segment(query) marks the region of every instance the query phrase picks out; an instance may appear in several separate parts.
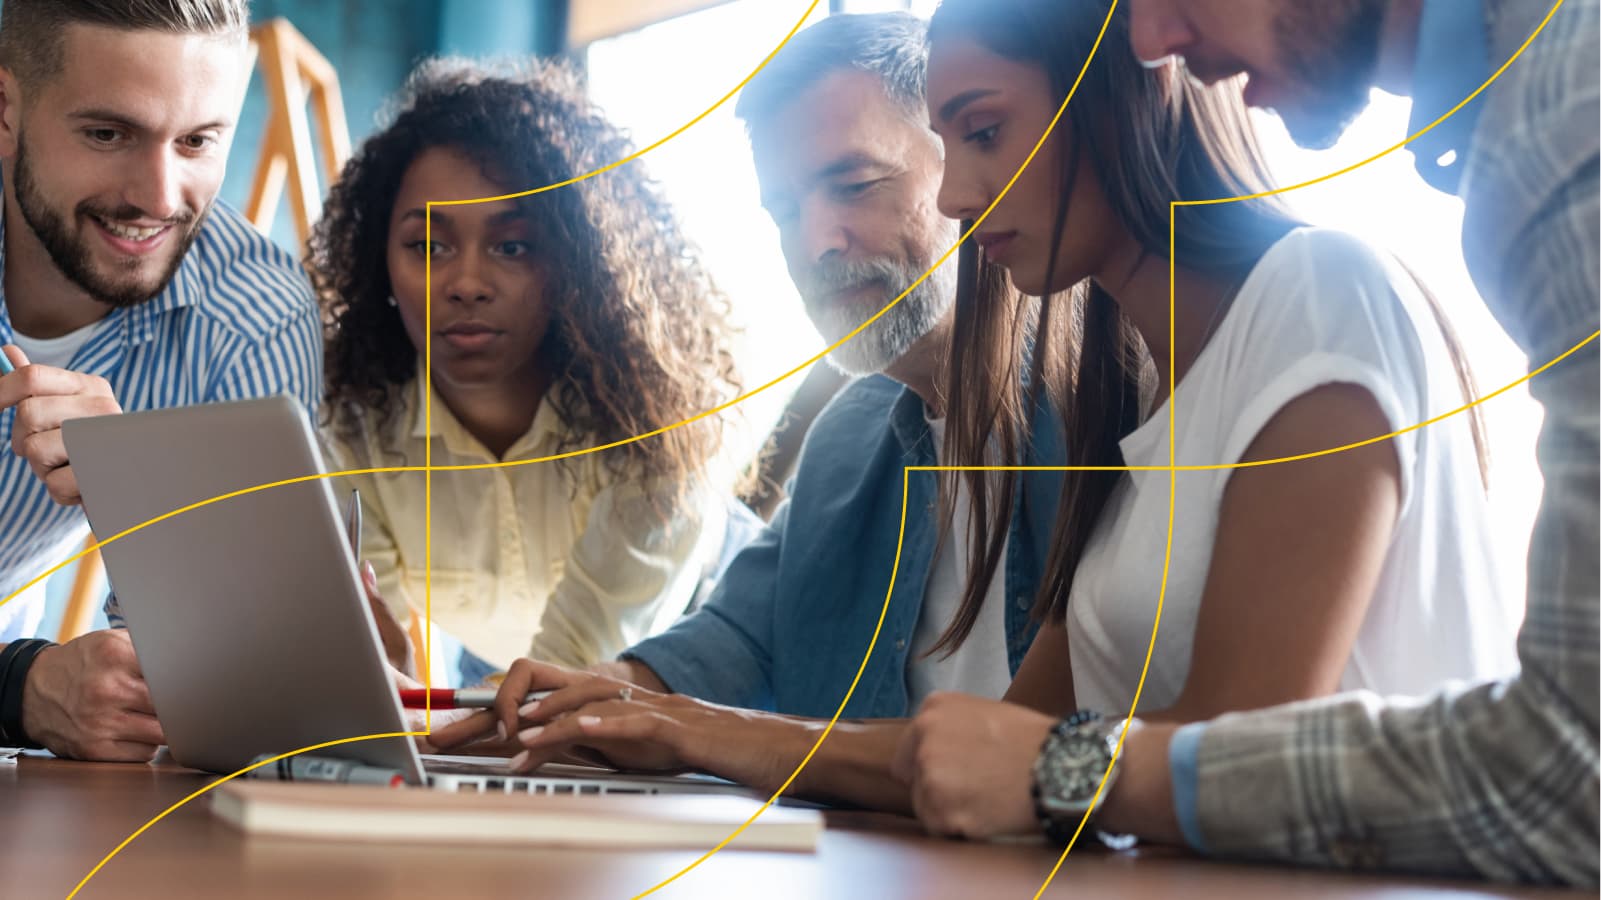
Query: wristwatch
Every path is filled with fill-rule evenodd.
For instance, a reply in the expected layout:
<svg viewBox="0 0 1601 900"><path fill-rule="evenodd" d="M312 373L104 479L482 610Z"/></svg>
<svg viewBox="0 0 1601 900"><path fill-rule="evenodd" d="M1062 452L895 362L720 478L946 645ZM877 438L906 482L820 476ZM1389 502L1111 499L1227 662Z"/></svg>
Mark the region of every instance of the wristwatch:
<svg viewBox="0 0 1601 900"><path fill-rule="evenodd" d="M1032 793L1036 815L1047 837L1056 843L1067 845L1100 791L1099 802L1110 793L1118 773L1113 760L1123 720L1108 720L1094 710L1081 710L1059 721L1046 736L1033 767ZM1125 849L1134 843L1133 837L1108 835L1094 828L1092 818L1085 828L1103 843L1116 849ZM1101 788L1103 774L1106 784Z"/></svg>

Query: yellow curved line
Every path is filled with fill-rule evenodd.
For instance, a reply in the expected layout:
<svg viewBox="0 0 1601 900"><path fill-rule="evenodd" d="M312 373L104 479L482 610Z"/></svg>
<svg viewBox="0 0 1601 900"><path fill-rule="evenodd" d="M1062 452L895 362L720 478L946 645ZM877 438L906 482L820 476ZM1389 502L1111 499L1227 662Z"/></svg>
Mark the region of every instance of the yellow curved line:
<svg viewBox="0 0 1601 900"><path fill-rule="evenodd" d="M850 699L875 647L891 599L904 541L904 530L909 474L903 469L902 515L896 553L889 586L872 639L849 689L829 723L800 763L769 800L744 823L715 847L668 878L638 895L636 899L651 894L699 866L745 829L784 793L809 763L838 720ZM1006 195L1043 145L1070 102L1096 54L1117 7L1118 0L1113 0L1100 32L1078 75L1047 129L1018 170L982 215L934 265L876 315L834 345L848 340L895 305L942 264L978 226Z"/></svg>
<svg viewBox="0 0 1601 900"><path fill-rule="evenodd" d="M671 883L697 867L728 844L747 828L785 792L804 769L829 735L848 704L871 657L882 628L893 593L903 544L909 475L903 470L902 512L896 553L889 584L881 610L866 652L846 693L828 724L796 768L770 798L743 823L719 843L673 875L635 896L633 900L647 896Z"/></svg>
<svg viewBox="0 0 1601 900"><path fill-rule="evenodd" d="M1420 428L1456 414L1521 384L1596 339L1597 334L1592 334L1556 359L1509 385L1453 411L1400 431L1337 448L1290 457L1246 463L1180 467L1176 465L1174 384L1169 384L1169 467L904 467L903 472L903 503L901 533L898 539L895 567L897 571L904 534L906 478L911 470L965 469L970 468L1011 468L1024 471L1043 470L1109 470L1128 471L1165 470L1170 472L1170 499L1166 554L1156 616L1142 674L1136 690L1131 716L1137 707L1154 646L1166 590L1176 498L1176 476L1178 471L1260 466L1325 455L1391 438ZM1117 6L1117 0L1113 0L1107 17L1087 59L1067 97L1022 165L990 205L933 266L876 314L854 330L795 368L753 390L689 419L630 438L595 447L534 460L522 460L491 464L437 467L441 471L486 468L501 468L566 458L611 448L647 438L674 428L686 425L726 409L792 376L854 337L884 314L931 275L976 230L1016 183L1050 135L1073 96L1098 49ZM1368 164L1404 146L1447 119L1501 76L1539 34L1565 0L1558 0L1542 22L1505 64L1471 95L1437 120L1405 140L1369 158L1323 177L1270 191L1230 198L1170 202L1170 296L1169 337L1170 371L1173 362L1174 298L1173 268L1174 264L1174 221L1177 206L1211 205L1265 197L1294 190L1334 178ZM736 837L783 793L809 762L838 719L848 701L872 653L887 609L889 598L887 593L879 622L857 675L830 724L797 768L774 795L753 816L715 847L674 875L638 896L644 896L655 891L693 869ZM381 468L350 470L291 479L237 491L188 506L129 529L78 554L49 570L0 602L2 606L39 581L96 548L149 525L194 508L243 494L298 482L372 472L415 471L420 467L386 467ZM75 894L95 873L130 841L166 815L212 787L242 773L235 773L186 797L143 826L116 848L91 871L73 892ZM1093 810L1111 770L1109 766L1098 787L1090 809L1081 820L1071 840L1035 896L1036 900L1049 885ZM716 105L668 137L627 158L603 169L561 184L569 184L600 173L635 158L665 142L697 122L714 109ZM434 205L457 205L526 196L563 185L554 185L515 194L461 201L430 201L427 205L429 212ZM318 747L388 736L419 734L415 732L405 732L349 738L323 744ZM1126 721L1113 754L1113 766L1119 757L1127 731ZM757 72L783 47L782 43L758 65ZM421 467L429 481L435 468L431 464ZM805 16L785 38L784 44L796 33L805 20ZM718 101L718 106L738 91L737 87ZM425 490L425 505L431 503L431 487ZM431 373L431 348L427 349L427 368ZM895 574L892 570L891 587L892 592ZM818 4L815 0L806 15ZM755 71L740 86L754 77ZM432 581L426 578L425 587Z"/></svg>
<svg viewBox="0 0 1601 900"><path fill-rule="evenodd" d="M658 435L674 428L683 426L723 411L787 379L813 364L855 336L883 315L948 259L957 247L952 247L933 267L881 310L856 329L793 368L758 387L694 417L630 438L615 441L601 445L528 460L515 460L496 463L427 467L406 466L343 470L335 472L269 483L215 497L209 500L187 506L142 524L153 524L179 513L216 501L267 488L291 484L316 478L330 478L358 474L423 471L429 468L435 471L460 471L518 466L560 460L613 448ZM1402 147L1446 119L1469 100L1464 100L1449 113L1411 137L1379 154L1353 166L1340 170L1332 175L1273 191L1233 198L1176 202L1172 205L1209 205L1243 199L1253 199L1300 188L1326 180L1372 162L1382 156ZM115 539L138 530L142 525L123 531L113 538L98 542L49 569L40 576L28 582L20 589L0 600L1 607L45 578ZM1542 30L1565 0L1558 0L1536 31L1496 73L1468 98L1470 100L1490 85L1527 47ZM1593 334L1570 350L1533 372L1480 399L1488 399L1513 388L1542 372L1597 337ZM1459 409L1407 429L1364 442L1311 455L1334 452L1393 437L1471 408L1477 403L1469 403ZM1179 471L1219 468L1257 466L1290 461L1307 457L1301 456L1248 463L1223 464L1208 466L1179 467ZM1082 470L1097 471L1163 471L1168 467L1083 467ZM1031 161L1061 115L1060 108L1041 140L1025 160L1024 170ZM975 222L975 226L962 235L958 245L970 235L996 205L992 204ZM996 204L1005 196L1022 172L1021 168L997 198ZM1019 467L1021 471L1059 469L1055 467ZM928 467L914 467L915 470Z"/></svg>
<svg viewBox="0 0 1601 900"><path fill-rule="evenodd" d="M494 202L530 196L568 186L599 175L633 161L667 143L704 119L743 89L795 35L815 11L821 0L813 0L806 11L776 47L743 79L708 108L680 127L664 137L632 154L594 171L546 186L492 197L442 201L429 201L425 206L425 215L435 206L452 206Z"/></svg>
<svg viewBox="0 0 1601 900"><path fill-rule="evenodd" d="M1558 0L1533 32L1502 66L1489 76L1487 80L1464 99L1431 123L1398 143L1363 160L1324 176L1281 188L1237 197L1184 201L1179 201L1174 205L1185 206L1218 205L1246 200L1259 199L1293 191L1324 182L1362 167L1405 146L1433 129L1454 115L1464 106L1475 99L1501 76L1543 30L1546 25L1566 0Z"/></svg>
<svg viewBox="0 0 1601 900"><path fill-rule="evenodd" d="M1509 59L1464 101L1416 134L1379 154L1320 179L1253 195L1207 201L1174 201L1169 205L1169 311L1168 324L1169 372L1168 383L1170 492L1165 554L1157 607L1145 661L1129 712L1121 730L1110 761L1094 794L1072 837L1034 896L1038 899L1050 885L1083 828L1095 810L1111 772L1120 757L1128 729L1128 719L1134 716L1148 671L1165 600L1170 564L1176 501L1176 380L1171 376L1175 370L1176 296L1176 220L1178 207L1233 202L1274 195L1329 179L1354 170L1398 149L1447 119L1501 76L1543 30L1564 0L1557 1L1537 28ZM1540 368L1542 372L1595 338L1594 334L1552 362ZM1284 459L1299 459L1322 454L1313 453ZM1480 398L1467 405L1473 405L1488 398ZM1426 422L1414 427L1419 429L1430 422Z"/></svg>
<svg viewBox="0 0 1601 900"><path fill-rule="evenodd" d="M1467 404L1395 432L1336 447L1285 457L1225 464L1201 464L1166 466L910 466L909 471L1103 471L1136 472L1173 471L1183 472L1262 467L1328 455L1394 438L1457 415L1524 384L1601 337L1600 331L1591 334L1560 355L1524 376ZM49 569L0 602L2 606L58 571L103 547L144 528L204 506L263 490L316 480L354 475L427 471L425 466L396 466L355 469L297 477L253 486L186 505L96 542ZM607 446L567 452L537 459L516 461L517 464L554 461L611 447ZM491 468L504 464L473 464L453 466L433 466L432 471L458 471Z"/></svg>
<svg viewBox="0 0 1601 900"><path fill-rule="evenodd" d="M1124 718L1112 756L1085 811L1068 842L1034 896L1034 900L1039 900L1054 878L1094 812L1119 757L1127 734L1129 722L1139 707L1139 702L1148 673L1163 611L1170 572L1172 541L1176 510L1176 404L1175 400L1176 380L1171 376L1175 369L1176 342L1174 336L1176 329L1175 277L1176 271L1176 219L1174 207L1170 204L1169 227L1169 337L1168 346L1169 364L1168 431L1169 463L1169 506L1166 531L1164 558L1157 605L1144 662L1128 714Z"/></svg>
<svg viewBox="0 0 1601 900"><path fill-rule="evenodd" d="M991 204L968 231L928 270L874 316L832 345L791 371L732 401L682 422L625 440L580 451L554 455L548 459L557 459L580 455L589 452L595 452L646 438L663 432L672 427L679 427L720 411L781 381L820 359L830 351L852 338L885 313L931 275L960 245L1007 194L1037 153L1072 99L1099 47L1117 6L1117 0L1114 0L1101 30L1078 76L1045 133L1041 137L1020 168ZM638 896L644 896L655 891L692 870L732 840L747 827L786 790L809 762L822 742L830 732L852 695L856 684L870 659L878 634L879 629L875 628L874 636L859 668L857 675L830 723L801 763L780 788L755 814L714 848L662 882ZM360 470L348 470L340 472L301 477L249 488L190 505L128 529L102 542L98 542L93 546L97 547L154 523L179 514L185 511L235 496L289 484L350 474L360 474L370 472L415 470L415 467L388 467ZM84 883L131 840L165 816L205 790L201 790L187 797L144 825L114 850L80 883L79 888ZM425 508L431 506L431 441L424 453L428 458L423 469L428 482L425 486ZM431 381L431 344L425 347L425 366ZM431 591L431 571L425 558L425 591ZM431 230L431 215L427 214L432 205L431 201L425 209L425 231ZM885 602L880 615L879 628L887 612L890 594L886 592ZM903 474L903 498L902 537L904 531L905 477ZM425 421L431 414L431 400L425 403ZM42 578L73 561L69 560L49 570ZM0 602L1 607L22 592L18 591ZM425 555L431 555L431 539L425 541ZM425 709L425 718L431 722L431 702ZM525 460L501 464L504 468L517 464L526 464ZM900 556L900 541L898 539L896 561L897 570ZM892 570L890 590L892 591L896 573ZM374 736L346 739L350 741L367 739ZM427 276L428 289L431 294L431 278ZM86 554L87 550L75 555L74 560ZM431 316L431 297L426 315ZM30 587L40 579L35 579L23 588ZM762 63L763 67L773 54L769 54ZM425 658L431 658L431 654L425 652ZM431 516L425 526L431 525ZM431 270L424 275L431 277ZM816 7L816 0L813 1L812 8ZM428 640L431 644L431 628ZM431 727L425 733L431 733ZM785 37L786 44L790 37Z"/></svg>
<svg viewBox="0 0 1601 900"><path fill-rule="evenodd" d="M895 560L878 621L857 672L833 717L795 770L766 802L742 824L714 847L669 878L635 897L643 897L658 890L687 873L735 839L784 793L810 761L839 719L856 689L875 648L893 593L903 543L907 494L907 474L903 469L903 494L901 523ZM290 756L338 745L391 737L428 736L429 730L381 733L340 739L316 744L281 754L251 765L207 784L171 805L123 840L84 877L66 898L71 900L95 874L135 839L169 814L219 785L260 767ZM238 493L262 490L277 485L265 485ZM195 505L203 505L225 498L214 498Z"/></svg>
<svg viewBox="0 0 1601 900"><path fill-rule="evenodd" d="M677 136L703 119L743 88L789 41L816 9L821 0L812 0L806 11L777 46L759 63L757 67L731 90L718 99L713 105L669 135L625 158L593 172L560 183L499 198L487 198L474 201L444 201L438 205L452 205L462 202L489 202L490 200L526 196L568 185L602 173L640 157ZM374 472L386 470L385 469L347 470L342 472L287 480L231 493L179 509L126 530L106 541L99 542L50 569L0 601L1 607L44 578L106 543L185 511L230 497L291 483L348 474L358 474L363 471ZM210 784L186 797L143 825L114 849L84 877L69 895L69 900L108 862L135 838L171 812L215 786L250 770L247 768ZM405 732L363 736L319 744L306 750L381 737L398 735L411 736L419 733ZM424 473L428 482L425 488L425 509L431 509L431 466L424 466ZM431 210L435 203L430 201L425 207L425 231L431 232ZM431 588L431 570L425 568L425 589ZM425 347L428 356L427 371L431 374L431 343ZM431 725L431 698L424 715ZM425 541L425 557L431 554L431 539ZM265 764L292 754L284 754L260 764ZM431 442L426 446L425 453L431 457ZM431 298L425 315L431 317ZM431 270L427 282L431 294ZM432 732L430 728L419 734L424 736ZM428 639L431 646L431 629L427 629ZM390 467L391 470L411 467ZM432 657L425 652L425 658Z"/></svg>
<svg viewBox="0 0 1601 900"><path fill-rule="evenodd" d="M1330 455L1389 440L1436 423L1471 409L1529 381L1601 337L1601 330L1591 334L1549 362L1501 388L1454 409L1408 427L1386 434L1326 449L1288 456L1252 461L1223 464L1200 464L1161 466L921 466L908 467L914 471L1088 471L1151 472L1163 471L1188 472L1254 468L1297 461Z"/></svg>
<svg viewBox="0 0 1601 900"><path fill-rule="evenodd" d="M774 49L743 79L704 111L668 135L634 153L592 172L542 187L491 197L425 202L425 241L431 244L432 209L436 206L452 206L478 204L521 198L564 187L609 171L634 160L675 138L705 118L744 88L789 42L815 11L821 0L812 0L805 12ZM424 579L425 598L424 617L431 622L432 476L432 440L425 442ZM432 292L431 254L425 254L425 334L431 334ZM431 650L432 628L425 628L423 658L431 670L423 674L431 682L433 656ZM424 344L425 380L431 383L432 341ZM432 435L431 420L432 395L425 393L425 432ZM424 714L425 728L431 731L431 694L425 700ZM679 427L701 419L725 407L719 407L669 427ZM631 440L640 440L651 435L640 435Z"/></svg>
<svg viewBox="0 0 1601 900"><path fill-rule="evenodd" d="M1526 383L1601 337L1600 331L1593 333L1549 362L1510 383L1467 404L1395 432L1336 447L1285 457L1226 464L1200 464L1165 466L909 466L907 471L1052 471L1183 472L1262 467L1333 454L1394 438L1457 415ZM264 490L312 481L354 475L427 471L425 466L393 466L356 469L302 476L253 486L192 503L131 527L103 540L98 541L49 569L0 602L2 606L58 571L103 547L138 531L184 513L215 503ZM554 461L607 448L602 447L563 453L532 460L516 461L520 464ZM497 464L474 464L455 466L435 466L432 471L456 471L492 468Z"/></svg>
<svg viewBox="0 0 1601 900"><path fill-rule="evenodd" d="M131 842L168 815L189 802L218 786L262 766L269 765L287 757L328 747L369 740L391 737L427 736L422 732L392 732L340 739L317 744L271 757L208 783L175 803L147 822L126 838L114 849L99 861L67 896L67 900L72 900L99 871Z"/></svg>

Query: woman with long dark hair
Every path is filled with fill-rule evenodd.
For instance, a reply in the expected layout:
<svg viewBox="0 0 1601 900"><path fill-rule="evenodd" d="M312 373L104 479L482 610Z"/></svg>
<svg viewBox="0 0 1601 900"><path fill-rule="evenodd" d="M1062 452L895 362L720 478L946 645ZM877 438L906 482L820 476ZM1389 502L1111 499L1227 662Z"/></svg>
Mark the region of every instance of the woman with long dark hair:
<svg viewBox="0 0 1601 900"><path fill-rule="evenodd" d="M715 288L666 203L637 162L563 188L514 199L427 208L429 203L501 196L566 180L630 155L629 141L589 102L573 72L558 63L533 62L513 67L437 59L418 68L397 99L391 123L364 143L333 187L309 248L313 279L325 306L328 336L325 438L338 468L421 466L430 442L435 467L520 462L615 442L693 417L737 393L726 300ZM431 563L431 619L470 650L460 676L470 681L523 655L574 665L595 664L670 623L682 612L722 546L729 481L715 476L722 440L720 420L711 417L635 443L564 460L489 470L432 473L431 561L421 472L351 475L366 508L368 575L402 621L425 608L425 562ZM423 378L424 348L432 344L431 381ZM455 681L455 673L435 666L435 680Z"/></svg>
<svg viewBox="0 0 1601 900"><path fill-rule="evenodd" d="M1120 717L1135 704L1159 598L1165 599L1162 627L1140 701L1141 712L1181 721L1363 686L1387 692L1495 671L1511 661L1511 634L1498 599L1476 426L1465 416L1395 438L1295 463L1179 473L1171 554L1168 549L1169 473L1119 469L1168 465L1170 414L1179 465L1265 462L1378 438L1460 405L1473 389L1444 318L1400 265L1348 236L1302 225L1273 197L1177 210L1169 335L1169 204L1258 193L1272 188L1236 85L1202 88L1170 70L1145 70L1128 51L1125 16L1117 13L1067 112L1029 167L964 249L945 396L950 425L942 458L1015 467L1025 458L1027 416L1047 391L1065 419L1071 471L1064 482L1045 579L1032 604L1043 625L1003 702L936 694L923 708L961 737L924 741L903 722L841 723L792 789L810 797L928 813L937 828L975 834L1033 826L1028 769L1057 718L1082 706ZM928 114L946 149L941 210L954 219L975 220L996 199L1050 124L1107 20L1109 0L946 0L930 26ZM617 684L538 672L568 690L538 704L523 763L532 766L569 744L592 746L626 765L694 765L769 789L780 785L808 748L786 730L820 728L634 691L619 701ZM1018 472L950 473L971 500L967 596L932 653L951 652L995 606L984 598L1004 542ZM946 819L927 800L937 794L957 813ZM959 703L969 712L967 725L941 711Z"/></svg>
<svg viewBox="0 0 1601 900"><path fill-rule="evenodd" d="M974 835L1078 821L1089 798L1072 796L1093 767L1092 790L1106 767L1103 739L1137 706L1142 719L1188 721L1351 689L1411 694L1444 680L1500 674L1511 668L1513 628L1501 599L1485 492L1483 438L1476 414L1375 441L1466 403L1475 394L1462 351L1437 303L1395 260L1347 235L1302 225L1273 196L1171 209L1169 203L1261 195L1273 189L1236 82L1205 88L1176 67L1142 68L1128 49L1126 14L1117 12L1068 110L1030 167L978 228L957 302L950 410L969 429L949 437L956 456L998 446L1002 460L1015 460L1016 402L998 392L1006 352L1037 328L1034 383L1060 391L1073 465L1100 469L1068 473L1058 511L1056 539L1035 608L1044 625L1003 704L945 695L931 700L901 748L902 769L930 826ZM1101 0L946 0L930 26L929 107L947 151L941 210L954 217L977 218L1018 169L1079 74L1111 5ZM981 288L997 266L1038 306L1010 309ZM983 601L971 591L945 636L945 647L959 646ZM978 521L969 536L976 548L995 544L994 524ZM995 515L1006 515L1008 475L993 492ZM965 476L982 498L990 479ZM1343 452L1271 464L1344 446Z"/></svg>

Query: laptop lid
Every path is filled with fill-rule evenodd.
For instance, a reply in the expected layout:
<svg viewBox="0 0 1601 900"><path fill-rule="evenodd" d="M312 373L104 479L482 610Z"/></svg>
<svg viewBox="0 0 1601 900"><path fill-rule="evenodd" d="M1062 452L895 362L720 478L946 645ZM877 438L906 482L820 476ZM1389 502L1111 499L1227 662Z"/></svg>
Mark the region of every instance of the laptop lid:
<svg viewBox="0 0 1601 900"><path fill-rule="evenodd" d="M404 716L384 663L380 640L343 530L336 479L318 479L256 491L192 509L128 534L103 547L102 554L174 759L187 766L218 772L235 772L261 753L276 754L359 735L407 731ZM293 398L275 397L73 420L63 423L63 436L93 531L103 540L175 510L225 494L325 471L307 415ZM423 781L422 765L410 738L395 737L342 744L323 752L400 770L415 785Z"/></svg>

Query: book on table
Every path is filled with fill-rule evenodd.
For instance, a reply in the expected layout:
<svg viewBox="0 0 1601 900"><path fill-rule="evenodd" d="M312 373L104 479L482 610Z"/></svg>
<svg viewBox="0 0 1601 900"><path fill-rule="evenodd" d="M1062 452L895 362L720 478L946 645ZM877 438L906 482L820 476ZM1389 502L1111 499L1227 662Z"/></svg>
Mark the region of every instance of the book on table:
<svg viewBox="0 0 1601 900"><path fill-rule="evenodd" d="M761 802L740 796L701 794L532 795L516 793L455 793L430 790L355 785L233 780L212 791L212 814L249 834L396 842L496 844L572 847L706 850L714 846L747 822L761 808ZM774 806L765 810L728 844L728 849L812 852L824 824L818 810Z"/></svg>

